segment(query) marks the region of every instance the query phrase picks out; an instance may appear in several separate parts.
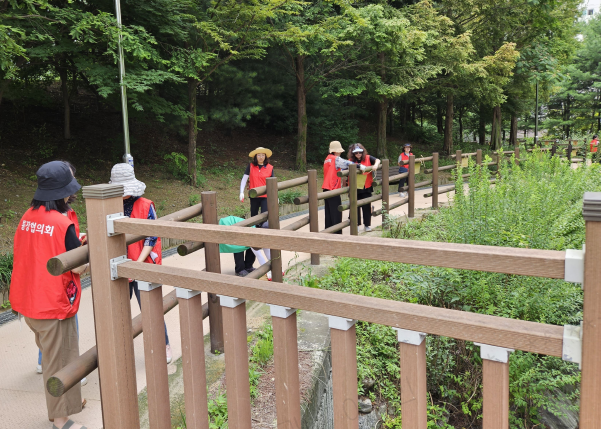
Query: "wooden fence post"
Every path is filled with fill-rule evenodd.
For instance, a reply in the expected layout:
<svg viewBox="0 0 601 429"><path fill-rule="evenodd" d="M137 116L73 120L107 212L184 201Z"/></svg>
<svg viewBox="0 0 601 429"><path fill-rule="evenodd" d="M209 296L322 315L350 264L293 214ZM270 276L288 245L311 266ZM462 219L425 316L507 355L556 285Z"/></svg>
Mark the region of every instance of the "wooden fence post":
<svg viewBox="0 0 601 429"><path fill-rule="evenodd" d="M220 303L219 295L208 293L211 352L214 354L224 352L224 341L222 313ZM217 213L217 209L216 192L213 191L201 192L201 199L203 206L203 223L208 224L218 224ZM221 273L219 243L205 243L205 264L207 272Z"/></svg>
<svg viewBox="0 0 601 429"><path fill-rule="evenodd" d="M301 429L300 393L297 324L296 309L274 305L270 305L272 320L276 395L277 427L281 429Z"/></svg>
<svg viewBox="0 0 601 429"><path fill-rule="evenodd" d="M509 368L508 359L509 355L513 350L505 348L476 343L481 349L481 357L483 361L483 427L487 429L509 429Z"/></svg>
<svg viewBox="0 0 601 429"><path fill-rule="evenodd" d="M278 181L276 177L271 177L266 179L267 192L268 218L269 229L280 229L279 214L278 189ZM283 282L281 250L271 249L271 266L272 280L275 282Z"/></svg>
<svg viewBox="0 0 601 429"><path fill-rule="evenodd" d="M394 328L397 332L400 352L401 383L401 409L403 426L414 429L427 429L427 389L426 366L426 345L425 341L426 334L420 332L410 331L402 329Z"/></svg>
<svg viewBox="0 0 601 429"><path fill-rule="evenodd" d="M598 404L601 400L601 343L600 339L601 333L601 267L599 263L601 259L601 193L585 192L583 206L583 214L586 224L586 250L584 256L584 284L582 350L581 396L579 425L580 429L588 429L597 428L601 419L601 408Z"/></svg>
<svg viewBox="0 0 601 429"><path fill-rule="evenodd" d="M219 295L222 308L224 334L226 390L228 410L228 428L233 429L251 429L251 412L248 355L247 332L245 300L226 296Z"/></svg>
<svg viewBox="0 0 601 429"><path fill-rule="evenodd" d="M165 351L165 331L162 288L161 284L138 281L140 296L143 332L145 366L147 385L147 392L149 423L150 429L160 429L170 427L171 420L168 377Z"/></svg>
<svg viewBox="0 0 601 429"><path fill-rule="evenodd" d="M432 174L432 208L437 209L438 207L438 169L439 153L433 153L432 166L433 169Z"/></svg>
<svg viewBox="0 0 601 429"><path fill-rule="evenodd" d="M308 186L309 208L310 232L319 232L319 224L318 220L319 216L318 207L319 202L317 196L318 191L317 182L317 171L313 169L308 171ZM311 253L311 265L320 265L320 255Z"/></svg>
<svg viewBox="0 0 601 429"><path fill-rule="evenodd" d="M123 212L123 185L103 184L83 187L83 196L86 200L90 264L93 268L91 273L92 285L92 295L94 306L94 317L97 322L95 326L98 357L101 399L103 419L103 427L107 429L136 428L140 427L131 315L128 279L124 278L111 279L110 260L127 254L125 234L120 234L109 237L107 231L107 215Z"/></svg>
<svg viewBox="0 0 601 429"><path fill-rule="evenodd" d="M415 156L410 154L409 158L408 185L408 218L414 218L415 198Z"/></svg>
<svg viewBox="0 0 601 429"><path fill-rule="evenodd" d="M460 150L456 150L456 160L457 168L459 168L461 166L462 162L462 151Z"/></svg>
<svg viewBox="0 0 601 429"><path fill-rule="evenodd" d="M389 160L385 158L382 162L382 228L384 229L388 227L388 221L389 215L388 208L390 204L390 197L389 174Z"/></svg>
<svg viewBox="0 0 601 429"><path fill-rule="evenodd" d="M349 182L349 206L350 228L350 235L358 235L357 212L357 164L353 164L349 166L348 184Z"/></svg>
<svg viewBox="0 0 601 429"><path fill-rule="evenodd" d="M208 429L209 425L208 416L207 389L206 380L204 346L202 298L200 291L194 291L180 288L176 288L176 294L178 298L182 349L182 362L186 419L186 429Z"/></svg>
<svg viewBox="0 0 601 429"><path fill-rule="evenodd" d="M519 165L520 150L519 146L516 146L514 151L515 161L515 165Z"/></svg>
<svg viewBox="0 0 601 429"><path fill-rule="evenodd" d="M478 165L482 165L482 151L481 149L477 149L476 158L476 164Z"/></svg>
<svg viewBox="0 0 601 429"><path fill-rule="evenodd" d="M572 155L572 151L573 147L571 141L569 141L567 147L567 153L566 153L568 161L571 162Z"/></svg>
<svg viewBox="0 0 601 429"><path fill-rule="evenodd" d="M355 320L337 317L329 315L329 321L331 340L332 372L334 429L358 429L358 406L357 381L356 336Z"/></svg>

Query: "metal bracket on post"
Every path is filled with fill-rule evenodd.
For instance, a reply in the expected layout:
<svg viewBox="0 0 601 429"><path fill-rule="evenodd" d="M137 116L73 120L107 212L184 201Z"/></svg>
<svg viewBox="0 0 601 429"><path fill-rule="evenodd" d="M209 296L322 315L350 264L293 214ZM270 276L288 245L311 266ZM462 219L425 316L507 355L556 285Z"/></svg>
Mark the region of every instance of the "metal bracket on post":
<svg viewBox="0 0 601 429"><path fill-rule="evenodd" d="M123 255L116 258L110 259L110 274L111 280L116 280L119 278L117 270L118 266L119 265L126 262L130 262L131 260L132 259L128 259L126 255Z"/></svg>
<svg viewBox="0 0 601 429"><path fill-rule="evenodd" d="M195 296L201 294L201 291L192 290L178 287L176 287L176 297L179 298L186 299L190 299Z"/></svg>
<svg viewBox="0 0 601 429"><path fill-rule="evenodd" d="M475 343L473 344L480 347L481 357L482 359L489 360L502 363L507 363L508 361L509 354L515 350L512 349L484 344L480 343Z"/></svg>
<svg viewBox="0 0 601 429"><path fill-rule="evenodd" d="M118 234L119 233L115 233L114 228L114 221L120 219L129 218L128 216L124 216L123 212L119 212L121 213L110 214L106 216L107 218L107 235L110 236L114 236Z"/></svg>
<svg viewBox="0 0 601 429"><path fill-rule="evenodd" d="M582 359L582 335L583 331L581 322L580 326L564 325L562 355L562 359L565 361L577 363L579 364L579 369L581 369Z"/></svg>
<svg viewBox="0 0 601 429"><path fill-rule="evenodd" d="M335 316L329 315L329 327L335 329L344 331L348 331L350 328L356 324L357 320Z"/></svg>
<svg viewBox="0 0 601 429"><path fill-rule="evenodd" d="M247 301L244 299L238 298L222 295L217 295L220 299L220 304L222 307L235 308L242 304L243 304Z"/></svg>
<svg viewBox="0 0 601 429"><path fill-rule="evenodd" d="M293 308L276 305L268 304L270 308L270 313L272 317L287 318L293 314L298 310L294 308Z"/></svg>
<svg viewBox="0 0 601 429"><path fill-rule="evenodd" d="M149 292L159 287L162 287L162 284L143 281L138 281L138 289L141 291Z"/></svg>
<svg viewBox="0 0 601 429"><path fill-rule="evenodd" d="M423 342L426 337L426 333L408 330L393 327L394 330L397 331L397 336L398 342L404 343L412 345L419 345Z"/></svg>
<svg viewBox="0 0 601 429"><path fill-rule="evenodd" d="M565 271L564 280L568 282L574 283L578 283L583 284L584 274L584 257L585 249L583 245L583 250L568 249L566 250L565 265Z"/></svg>

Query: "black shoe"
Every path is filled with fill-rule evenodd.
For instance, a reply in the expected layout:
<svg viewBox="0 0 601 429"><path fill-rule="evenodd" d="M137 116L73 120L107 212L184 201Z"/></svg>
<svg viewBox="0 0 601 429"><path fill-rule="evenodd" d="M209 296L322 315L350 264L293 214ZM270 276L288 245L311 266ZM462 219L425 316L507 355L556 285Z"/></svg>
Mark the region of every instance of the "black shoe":
<svg viewBox="0 0 601 429"><path fill-rule="evenodd" d="M249 274L250 273L256 270L254 267L249 267L251 268L246 268L246 270Z"/></svg>
<svg viewBox="0 0 601 429"><path fill-rule="evenodd" d="M242 271L236 273L237 276L244 277L248 275L250 273L246 270L242 270Z"/></svg>

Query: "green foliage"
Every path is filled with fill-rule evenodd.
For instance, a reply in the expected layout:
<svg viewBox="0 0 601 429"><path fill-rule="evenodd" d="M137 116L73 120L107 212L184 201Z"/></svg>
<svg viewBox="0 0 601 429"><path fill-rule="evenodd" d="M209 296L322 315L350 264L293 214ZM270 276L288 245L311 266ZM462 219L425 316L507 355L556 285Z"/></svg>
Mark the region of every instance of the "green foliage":
<svg viewBox="0 0 601 429"><path fill-rule="evenodd" d="M193 206L199 203L200 199L200 196L197 194L191 194L189 197L189 205L192 206Z"/></svg>
<svg viewBox="0 0 601 429"><path fill-rule="evenodd" d="M13 254L8 253L6 254L0 254L0 294L9 292L13 266Z"/></svg>
<svg viewBox="0 0 601 429"><path fill-rule="evenodd" d="M188 173L188 158L183 154L176 152L172 152L171 154L167 154L163 157L166 162L165 165L167 169L174 177L183 181L189 183L191 177ZM197 172L197 186L201 186L206 182L206 178L200 173L204 159L203 155L198 152L196 156L197 160L196 162Z"/></svg>
<svg viewBox="0 0 601 429"><path fill-rule="evenodd" d="M494 186L490 187L488 169L470 164L469 193L458 192L453 204L436 215L402 225L393 219L389 235L395 238L560 250L581 247L584 239L584 223L581 216L583 191L601 191L601 184L598 179L601 169L600 165L584 166L574 169L556 157L551 159L545 154L535 152L531 155L521 155L520 167L504 161L500 171L501 175ZM582 319L583 294L580 286L559 280L342 258L330 275L319 280L320 288L368 296L556 325L578 325ZM431 397L428 410L431 427L473 427L479 424L482 412L481 361L478 348L471 343L451 338L427 336L428 387ZM557 358L516 351L510 358L511 427L532 428L539 424L539 414L541 407L555 414L560 413L553 399L559 391L572 400L579 396L580 373L574 365ZM399 405L399 375L397 342L392 328L361 322L357 324L358 379L370 378L376 380L375 391L365 392L359 382L359 393L387 401L395 406ZM384 424L390 428L399 427L399 418L388 418ZM456 174L458 188L463 190L460 170Z"/></svg>
<svg viewBox="0 0 601 429"><path fill-rule="evenodd" d="M302 190L296 189L289 189L283 191L279 193L279 199L281 204L294 204L294 199L302 196L306 194Z"/></svg>

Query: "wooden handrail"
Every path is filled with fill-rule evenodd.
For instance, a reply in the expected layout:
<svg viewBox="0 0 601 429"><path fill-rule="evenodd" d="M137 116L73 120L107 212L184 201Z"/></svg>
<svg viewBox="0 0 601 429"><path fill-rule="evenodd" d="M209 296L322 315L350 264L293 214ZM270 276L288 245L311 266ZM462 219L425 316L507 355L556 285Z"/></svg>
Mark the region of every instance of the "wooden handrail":
<svg viewBox="0 0 601 429"><path fill-rule="evenodd" d="M114 221L115 232L149 235L159 235L172 238L186 237L198 241L229 244L349 257L364 258L367 253L375 260L493 272L539 277L558 278L563 279L565 274L565 251L557 251L449 243L442 243L370 237L350 237L344 236L324 237L319 234L299 231L277 231L265 229L258 230L251 228L235 228L225 226L140 219L124 219Z"/></svg>
<svg viewBox="0 0 601 429"><path fill-rule="evenodd" d="M369 166L363 171L361 171L358 167L357 172L357 174L363 174L365 173L374 171L373 168L373 166ZM340 177L347 177L349 173L349 170L342 170L338 172L337 171L337 176ZM382 164L380 164L377 169L378 170L380 170L382 168Z"/></svg>
<svg viewBox="0 0 601 429"><path fill-rule="evenodd" d="M374 195L370 197L362 199L357 201L357 207L360 207L382 199L382 194L377 194L379 195ZM343 204L338 206L338 211L342 212L343 211L347 210L350 208L350 204L348 202L347 204Z"/></svg>
<svg viewBox="0 0 601 429"><path fill-rule="evenodd" d="M207 291L211 293L342 317L436 335L554 356L562 356L563 326L558 326L448 309L326 290L310 288L288 284L282 284L228 276L177 267L146 264L138 262L127 262L118 266L118 276L128 278L137 278L153 282L163 282L188 289ZM326 241L333 242L336 235L326 237ZM363 254L375 255L368 250L361 249Z"/></svg>
<svg viewBox="0 0 601 429"><path fill-rule="evenodd" d="M308 176L303 176L301 177L281 182L278 182L278 191L287 189L305 184L308 182ZM250 189L249 194L250 198L255 198L266 194L266 186L262 186L256 188Z"/></svg>
<svg viewBox="0 0 601 429"><path fill-rule="evenodd" d="M345 228L346 227L350 226L351 222L350 219L346 219L348 220L343 221L340 223L336 224L321 231L319 231L320 233L331 234L332 234L341 230Z"/></svg>
<svg viewBox="0 0 601 429"><path fill-rule="evenodd" d="M55 397L61 396L97 368L98 364L98 357L96 345L64 367L48 379L46 387L48 392ZM179 304L176 295L176 289L163 297L163 313L165 314ZM132 319L132 324L133 338L135 338L143 332L142 325L142 315L140 314ZM209 312L208 302L203 305L203 319L207 317Z"/></svg>
<svg viewBox="0 0 601 429"><path fill-rule="evenodd" d="M433 160L433 156L428 156L430 157L426 157L416 158L415 160L416 164L418 162L426 162L431 161ZM407 165L409 162L409 160L406 160L401 162L403 165ZM399 162L397 162L397 164L398 166Z"/></svg>
<svg viewBox="0 0 601 429"><path fill-rule="evenodd" d="M409 197L405 197L394 203L390 204L388 211L389 212L399 207L404 204L408 203L409 199ZM381 208L372 212L372 217L375 217L380 215L385 211Z"/></svg>
<svg viewBox="0 0 601 429"><path fill-rule="evenodd" d="M341 188L317 193L317 200L321 200L335 196L345 194L349 192L349 187L343 187ZM305 204L309 202L309 196L301 196L303 197L298 197L293 200L295 205Z"/></svg>
<svg viewBox="0 0 601 429"><path fill-rule="evenodd" d="M82 265L88 262L88 246L85 245L80 247L56 256L48 260L47 265L47 269L50 274L54 276L58 276ZM202 214L202 204L196 204L196 205L183 209L160 218L160 219L178 222L184 222ZM128 245L147 238L145 236L138 236L126 235L126 241Z"/></svg>

